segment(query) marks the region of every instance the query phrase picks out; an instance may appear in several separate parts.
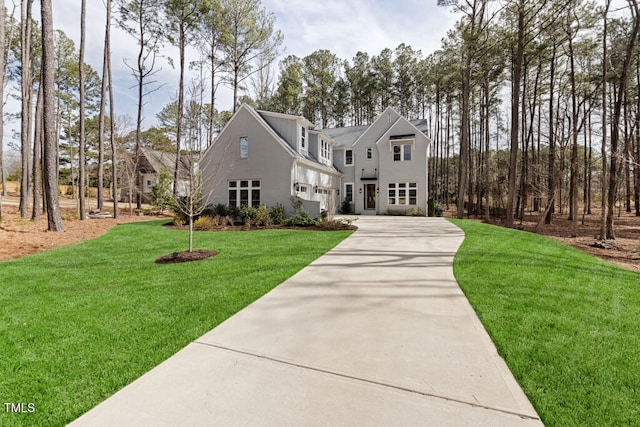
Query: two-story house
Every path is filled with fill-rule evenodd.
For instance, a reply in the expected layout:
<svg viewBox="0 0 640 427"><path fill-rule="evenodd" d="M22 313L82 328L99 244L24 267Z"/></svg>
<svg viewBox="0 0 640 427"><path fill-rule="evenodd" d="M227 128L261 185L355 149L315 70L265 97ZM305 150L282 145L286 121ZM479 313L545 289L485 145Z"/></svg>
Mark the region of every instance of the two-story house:
<svg viewBox="0 0 640 427"><path fill-rule="evenodd" d="M370 125L344 128L326 129L322 131L334 139L334 166L343 173L341 191L341 202L345 198L351 202L354 212L362 214L383 214L389 211L405 211L411 208L418 208L427 213L427 177L427 161L430 142L421 128L425 121L411 122L389 107Z"/></svg>
<svg viewBox="0 0 640 427"><path fill-rule="evenodd" d="M333 166L333 139L324 133L313 129L314 125L304 117L256 110L244 103L236 112L203 156L200 163L203 179L203 196L207 204L221 204L239 206L250 206L282 204L289 214L292 210L291 197L296 196L302 200L305 210L313 215L318 215L324 210L334 213L337 209L342 173Z"/></svg>
<svg viewBox="0 0 640 427"><path fill-rule="evenodd" d="M289 213L292 209L291 196L302 199L305 210L314 216L325 210L334 214L346 198L352 203L353 211L360 214L383 214L390 210L401 211L415 207L427 211L427 152L430 141L416 125L389 108L369 126L314 130L313 124L304 117L256 110L245 104L240 107L203 156L199 166L204 176L203 194L207 204L244 205L250 206L283 204Z"/></svg>

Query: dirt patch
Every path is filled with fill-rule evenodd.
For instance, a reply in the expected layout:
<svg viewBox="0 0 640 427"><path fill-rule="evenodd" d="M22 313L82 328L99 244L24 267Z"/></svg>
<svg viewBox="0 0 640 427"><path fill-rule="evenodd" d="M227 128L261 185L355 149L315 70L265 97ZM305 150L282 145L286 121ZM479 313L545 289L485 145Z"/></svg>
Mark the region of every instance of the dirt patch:
<svg viewBox="0 0 640 427"><path fill-rule="evenodd" d="M9 197L3 197L3 216L0 222L0 261L17 258L27 255L98 237L102 235L115 225L163 218L167 217L149 216L128 216L122 208L120 218L89 219L82 221L78 220L77 209L69 207L61 207L65 232L61 233L47 231L47 220L46 215L42 215L39 221L21 219L18 213L17 198ZM61 206L70 205L70 200L62 199Z"/></svg>
<svg viewBox="0 0 640 427"><path fill-rule="evenodd" d="M623 211L617 211L614 220L614 229L617 239L608 241L604 248L598 248L590 246L599 240L601 217L599 209L592 209L592 213L583 216L581 211L576 229L574 222L567 219L568 213L556 213L553 218L552 224L547 225L543 224L536 230L537 234L548 236L586 252L636 272L640 273L640 217L636 217L634 213L628 213ZM541 214L537 213L526 214L524 221L515 221L514 227L533 233ZM489 221L496 225L504 225L499 222ZM448 215L455 216L455 212L448 212Z"/></svg>
<svg viewBox="0 0 640 427"><path fill-rule="evenodd" d="M155 260L156 263L161 264L168 264L188 262L201 260L209 258L214 256L218 254L218 251L200 249L198 250L177 252L167 255L161 257Z"/></svg>

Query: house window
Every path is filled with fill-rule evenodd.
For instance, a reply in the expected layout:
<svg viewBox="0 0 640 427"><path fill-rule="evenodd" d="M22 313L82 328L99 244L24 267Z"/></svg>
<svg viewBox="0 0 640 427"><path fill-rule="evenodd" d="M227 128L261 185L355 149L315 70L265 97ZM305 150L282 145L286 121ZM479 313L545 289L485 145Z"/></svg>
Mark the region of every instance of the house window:
<svg viewBox="0 0 640 427"><path fill-rule="evenodd" d="M322 139L320 141L320 157L324 164L330 165L331 163L331 149L330 144L326 141Z"/></svg>
<svg viewBox="0 0 640 427"><path fill-rule="evenodd" d="M366 156L367 160L371 160L373 156L373 150L370 146L368 149L367 147Z"/></svg>
<svg viewBox="0 0 640 427"><path fill-rule="evenodd" d="M393 161L410 161L412 156L412 144L397 144L393 146Z"/></svg>
<svg viewBox="0 0 640 427"><path fill-rule="evenodd" d="M301 146L304 151L306 148L306 129L307 128L303 127L301 129Z"/></svg>
<svg viewBox="0 0 640 427"><path fill-rule="evenodd" d="M233 180L228 183L229 206L244 207L244 206L259 207L261 200L261 189L259 180Z"/></svg>
<svg viewBox="0 0 640 427"><path fill-rule="evenodd" d="M353 165L353 151L351 150L345 150L345 165Z"/></svg>
<svg viewBox="0 0 640 427"><path fill-rule="evenodd" d="M417 183L388 183L388 205L417 205Z"/></svg>
<svg viewBox="0 0 640 427"><path fill-rule="evenodd" d="M305 193L309 192L308 191L308 186L300 184L296 184L296 192Z"/></svg>
<svg viewBox="0 0 640 427"><path fill-rule="evenodd" d="M248 157L248 138L246 137L241 137L240 140L240 157L244 159Z"/></svg>
<svg viewBox="0 0 640 427"><path fill-rule="evenodd" d="M346 200L352 203L353 201L353 192L354 184L352 183L345 183L345 200Z"/></svg>

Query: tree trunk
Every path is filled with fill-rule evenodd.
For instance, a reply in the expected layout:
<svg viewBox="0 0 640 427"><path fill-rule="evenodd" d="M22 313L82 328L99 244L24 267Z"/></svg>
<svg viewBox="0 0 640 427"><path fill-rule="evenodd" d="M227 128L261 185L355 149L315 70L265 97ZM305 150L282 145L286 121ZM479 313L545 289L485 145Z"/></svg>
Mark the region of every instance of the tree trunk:
<svg viewBox="0 0 640 427"><path fill-rule="evenodd" d="M548 188L547 207L545 217L545 224L551 224L554 211L555 189L556 180L555 179L555 166L556 146L555 142L554 117L554 83L556 60L557 46L554 42L552 49L552 56L550 66L550 78L549 101L549 142L548 165Z"/></svg>
<svg viewBox="0 0 640 427"><path fill-rule="evenodd" d="M43 87L40 83L37 98L35 116L34 150L33 163L33 199L32 220L39 221L40 217L42 191L41 190L42 184L41 180L42 166L42 117Z"/></svg>
<svg viewBox="0 0 640 427"><path fill-rule="evenodd" d="M608 197L607 193L608 189L607 184L607 158L606 154L607 132L607 109L608 105L607 98L607 68L608 64L607 47L607 19L608 11L610 6L611 0L607 0L603 14L602 59L602 67L601 98L602 106L601 110L602 134L601 151L602 155L601 206L600 239L605 240L607 237L607 201Z"/></svg>
<svg viewBox="0 0 640 427"><path fill-rule="evenodd" d="M28 219L28 214L30 179L31 125L31 104L32 82L31 49L32 13L32 6L33 0L23 0L21 5L22 33L22 44L21 63L22 67L21 78L22 104L21 119L21 167L20 194L20 202L19 209L21 218Z"/></svg>
<svg viewBox="0 0 640 427"><path fill-rule="evenodd" d="M178 183L180 167L180 156L182 132L182 125L184 110L184 85L185 63L185 49L186 41L185 39L186 35L183 21L180 26L179 44L180 56L180 72L178 98L177 124L176 139L176 152L174 178L173 189L173 196L177 198L178 192Z"/></svg>
<svg viewBox="0 0 640 427"><path fill-rule="evenodd" d="M571 138L572 144L570 164L570 205L569 220L572 221L573 227L572 237L577 237L578 217L578 126L578 109L576 88L575 61L573 51L573 35L567 33L568 37L569 55L570 71L569 75L571 88L571 100L572 104L571 111ZM571 24L569 21L567 24L569 29Z"/></svg>
<svg viewBox="0 0 640 427"><path fill-rule="evenodd" d="M55 54L54 49L53 24L51 0L42 0L41 5L42 39L42 70L43 98L43 130L44 134L43 159L43 172L44 190L46 195L48 222L48 231L64 232L60 210L58 195L57 152L55 96L54 72Z"/></svg>
<svg viewBox="0 0 640 427"><path fill-rule="evenodd" d="M625 55L623 62L622 68L619 72L619 85L615 99L612 120L611 151L610 172L608 202L608 210L606 220L606 234L608 239L615 239L614 224L613 220L618 181L617 172L618 161L617 157L618 153L618 145L620 134L620 124L623 101L628 81L628 76L633 56L635 45L640 29L640 12L637 0L628 0L633 18L633 26L627 43Z"/></svg>
<svg viewBox="0 0 640 427"><path fill-rule="evenodd" d="M5 45L5 4L4 0L0 0L0 79L0 118L3 117L4 96L5 69L6 71L5 56L6 52ZM4 165L3 150L4 120L0 120L0 184L2 188L0 191L0 219L3 215L2 202L2 197L6 195L6 181Z"/></svg>
<svg viewBox="0 0 640 427"><path fill-rule="evenodd" d="M104 208L104 197L103 193L104 181L104 141L105 127L106 103L108 76L107 76L110 58L108 54L109 48L111 12L111 0L107 0L106 7L106 14L105 37L103 53L103 64L101 84L101 91L99 117L98 154L98 175L97 204L97 209L102 212ZM113 116L110 121L114 121Z"/></svg>
<svg viewBox="0 0 640 427"><path fill-rule="evenodd" d="M514 211L514 202L516 190L516 182L519 141L519 112L520 90L524 57L524 5L522 1L519 6L518 15L518 26L517 45L515 55L513 62L513 71L511 105L511 122L510 145L510 155L506 212L505 227L513 227Z"/></svg>
<svg viewBox="0 0 640 427"><path fill-rule="evenodd" d="M634 199L635 215L640 217L640 143L640 61L636 61L636 81L638 93L636 99L637 104L636 105L635 130L635 154L634 177Z"/></svg>
<svg viewBox="0 0 640 427"><path fill-rule="evenodd" d="M86 0L81 0L81 29L80 40L79 63L79 106L80 110L79 115L79 167L79 210L80 220L86 220L85 194L85 175L86 171L85 148L85 81L84 66L85 44L85 31L86 9Z"/></svg>

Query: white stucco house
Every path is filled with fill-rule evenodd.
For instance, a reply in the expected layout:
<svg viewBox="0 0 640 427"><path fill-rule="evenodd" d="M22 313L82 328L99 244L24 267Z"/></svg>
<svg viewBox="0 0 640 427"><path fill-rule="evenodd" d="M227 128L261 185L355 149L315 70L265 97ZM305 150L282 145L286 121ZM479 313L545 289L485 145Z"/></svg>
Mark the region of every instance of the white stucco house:
<svg viewBox="0 0 640 427"><path fill-rule="evenodd" d="M244 205L252 206L282 204L288 212L292 211L291 196L302 199L305 210L314 216L323 211L336 213L345 197L352 203L354 212L362 214L384 214L388 209L399 210L419 208L426 212L427 196L427 149L430 141L418 127L389 108L370 126L316 130L311 122L301 116L261 111L244 104L236 112L201 158L200 166L203 178L203 195L207 204Z"/></svg>

